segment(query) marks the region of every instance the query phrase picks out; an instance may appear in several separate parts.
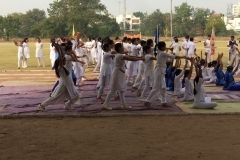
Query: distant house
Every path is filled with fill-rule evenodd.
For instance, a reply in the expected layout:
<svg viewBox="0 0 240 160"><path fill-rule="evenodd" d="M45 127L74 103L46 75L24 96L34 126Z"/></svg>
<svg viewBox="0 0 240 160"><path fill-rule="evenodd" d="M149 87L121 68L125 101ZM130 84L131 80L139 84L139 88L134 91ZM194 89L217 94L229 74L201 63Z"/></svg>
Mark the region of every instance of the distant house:
<svg viewBox="0 0 240 160"><path fill-rule="evenodd" d="M140 17L135 17L134 15L126 14L126 30L129 31L138 31L140 30L140 26L141 22ZM123 24L124 22L124 15L122 14L116 17L116 22L119 24Z"/></svg>

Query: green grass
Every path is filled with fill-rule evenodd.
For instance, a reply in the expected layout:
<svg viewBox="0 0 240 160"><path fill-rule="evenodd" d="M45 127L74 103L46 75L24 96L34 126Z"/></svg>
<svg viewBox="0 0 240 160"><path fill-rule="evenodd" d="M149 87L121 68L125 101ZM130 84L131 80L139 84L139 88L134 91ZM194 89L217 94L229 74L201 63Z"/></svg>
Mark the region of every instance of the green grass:
<svg viewBox="0 0 240 160"><path fill-rule="evenodd" d="M4 71L5 70L17 70L17 52L18 48L12 43L0 43L0 57L1 55L0 62L0 70ZM41 67L37 67L37 60L35 56L35 43L29 43L30 51L30 56L31 56L28 60L28 68L24 69L21 68L21 70L51 70L51 63L49 58L50 56L49 43L44 43L43 51L45 64L46 66L45 68ZM216 53L221 53L222 52L224 53L223 62L225 67L227 65L228 49L226 46L227 45L227 41L216 41L216 45L218 48L216 49ZM201 55L200 54L201 50L204 53L205 50L203 46L203 42L200 43L197 43L197 54ZM216 57L217 54L215 55L215 59Z"/></svg>

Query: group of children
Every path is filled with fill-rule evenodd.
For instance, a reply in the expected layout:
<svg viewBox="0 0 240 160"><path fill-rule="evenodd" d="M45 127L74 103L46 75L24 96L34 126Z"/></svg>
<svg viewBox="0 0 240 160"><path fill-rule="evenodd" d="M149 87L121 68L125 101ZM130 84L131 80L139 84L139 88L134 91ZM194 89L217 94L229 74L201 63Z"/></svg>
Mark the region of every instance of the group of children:
<svg viewBox="0 0 240 160"><path fill-rule="evenodd" d="M151 108L151 102L154 100L160 100L163 107L172 107L167 103L166 96L167 92L171 93L177 98L182 101L194 101L193 108L213 108L217 106L217 103L211 102L211 97L206 97L203 84L215 84L218 86L223 86L223 90L240 90L240 83L235 83L233 75L240 71L238 55L232 62L232 65L227 67L227 72L223 74L223 65L222 60L223 54L219 54L216 60L209 62L209 53L205 52L205 58L199 57L196 53L196 47L193 41L194 39L187 36L182 46L180 46L177 37L168 49L166 43L162 41L157 43L154 48L154 43L152 39L146 41L135 38L131 39L124 37L121 42L117 37L114 41L107 37L103 39L88 38L85 44L80 38L79 32L72 37L59 38L57 42L52 38L50 45L50 54L52 66L56 73L58 80L53 88L49 98L38 106L40 110L45 112L45 107L51 104L59 103L67 99L64 109L72 109L71 104L75 103L80 96L74 85L79 85L84 75L86 69L90 61L95 65L94 72L99 72L99 80L96 87L98 91L96 97L96 101L103 103L102 109L112 110L110 103L111 98L120 99L121 105L124 110L133 108L127 104L124 96L127 86L131 86L133 91L139 96L139 100L144 102L143 107ZM19 48L19 60L23 60L23 64L25 64L27 55L25 51L29 53L29 49L23 49L28 45L14 42ZM104 90L108 86L110 90L105 99L102 98ZM229 43L230 50L238 51L237 47L233 43ZM179 55L182 48L184 51L184 56ZM194 80L192 78L194 68L196 73ZM38 43L37 50L43 47ZM181 70L181 62L184 61L184 66ZM171 53L167 53L170 49Z"/></svg>
<svg viewBox="0 0 240 160"><path fill-rule="evenodd" d="M28 38L24 38L24 40L19 42L16 42L14 38L13 40L14 44L18 47L18 69L20 69L21 65L21 60L22 62L22 68L27 68L28 66L27 61L30 57L30 51L29 46L28 44L29 40ZM36 52L35 50L37 60L38 62L38 67L40 67L41 66L41 62L42 60L42 65L44 68L45 66L43 56L43 43L42 43L40 38L36 38L36 42L35 47L36 45Z"/></svg>

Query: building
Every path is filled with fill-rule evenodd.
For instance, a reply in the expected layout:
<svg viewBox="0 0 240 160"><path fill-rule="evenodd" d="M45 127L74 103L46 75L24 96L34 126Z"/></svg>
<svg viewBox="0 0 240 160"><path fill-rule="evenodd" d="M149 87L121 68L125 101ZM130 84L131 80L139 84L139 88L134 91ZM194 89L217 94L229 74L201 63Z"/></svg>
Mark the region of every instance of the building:
<svg viewBox="0 0 240 160"><path fill-rule="evenodd" d="M236 32L240 32L240 18L238 18L228 19L228 17L224 17L224 22L226 26L226 29L229 30L234 30Z"/></svg>
<svg viewBox="0 0 240 160"><path fill-rule="evenodd" d="M134 15L126 14L126 31L138 31L140 30L140 26L141 22L140 17L135 17ZM116 17L116 22L121 25L122 24L124 23L124 16L123 14Z"/></svg>
<svg viewBox="0 0 240 160"><path fill-rule="evenodd" d="M232 14L234 17L238 17L240 14L240 2L237 4L232 5Z"/></svg>

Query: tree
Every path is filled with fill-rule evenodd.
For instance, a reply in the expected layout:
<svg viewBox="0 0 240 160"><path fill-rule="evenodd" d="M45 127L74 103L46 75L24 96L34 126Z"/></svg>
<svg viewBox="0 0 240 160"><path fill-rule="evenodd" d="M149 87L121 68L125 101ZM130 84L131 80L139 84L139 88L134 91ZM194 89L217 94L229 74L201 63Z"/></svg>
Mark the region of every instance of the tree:
<svg viewBox="0 0 240 160"><path fill-rule="evenodd" d="M173 17L173 34L176 36L184 36L188 34L192 34L194 32L191 32L193 25L192 26L193 22L192 19L194 8L186 3L183 3L179 6L175 7L175 13Z"/></svg>
<svg viewBox="0 0 240 160"><path fill-rule="evenodd" d="M17 13L13 13L8 15L4 18L4 23L3 21L6 37L6 38L8 41L10 37L19 37L21 25L21 20L20 15L22 14Z"/></svg>
<svg viewBox="0 0 240 160"><path fill-rule="evenodd" d="M200 36L204 35L204 30L205 30L208 17L210 15L210 11L209 9L197 8L195 10L194 8L193 15L193 25L192 30L193 36Z"/></svg>
<svg viewBox="0 0 240 160"><path fill-rule="evenodd" d="M159 32L161 36L162 35L164 34L164 29L166 24L164 22L164 14L157 9L157 10L153 12L153 13L149 15L143 20L141 24L140 29L143 35L154 35L155 31L157 27L158 24L159 28Z"/></svg>
<svg viewBox="0 0 240 160"><path fill-rule="evenodd" d="M2 16L0 16L0 37L3 38L4 34L4 17Z"/></svg>
<svg viewBox="0 0 240 160"><path fill-rule="evenodd" d="M60 22L67 24L66 29L70 35L72 29L72 25L74 24L76 28L75 29L89 35L90 34L89 30L92 26L96 26L96 24L98 24L107 16L109 16L105 6L99 2L101 1L99 0L87 0L89 1L83 0L62 0L58 1L54 1L54 2L50 4L50 8L48 9L48 13L50 17L55 17L59 18Z"/></svg>
<svg viewBox="0 0 240 160"><path fill-rule="evenodd" d="M228 36L228 30L227 32L225 24L224 22L221 17L222 16L217 16L219 17L210 17L207 22L205 30L205 34L208 35L212 33L212 27L216 28L215 29L215 32L216 36Z"/></svg>
<svg viewBox="0 0 240 160"><path fill-rule="evenodd" d="M147 13L145 13L138 11L140 12L135 12L132 14L136 17L140 17L141 22L143 20L147 17Z"/></svg>

